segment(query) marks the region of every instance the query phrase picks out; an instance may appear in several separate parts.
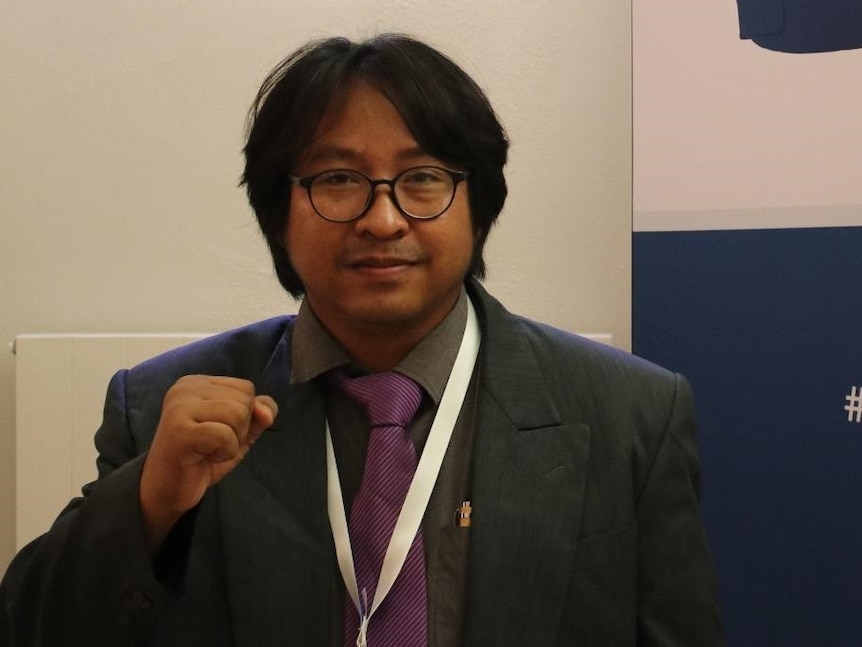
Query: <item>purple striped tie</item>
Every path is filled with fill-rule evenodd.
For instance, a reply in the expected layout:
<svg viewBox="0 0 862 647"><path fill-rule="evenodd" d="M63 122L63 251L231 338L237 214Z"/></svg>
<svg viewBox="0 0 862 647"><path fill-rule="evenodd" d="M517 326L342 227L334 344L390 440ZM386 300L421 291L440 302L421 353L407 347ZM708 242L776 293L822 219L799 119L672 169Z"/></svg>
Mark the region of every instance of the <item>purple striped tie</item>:
<svg viewBox="0 0 862 647"><path fill-rule="evenodd" d="M352 504L349 522L349 530L360 600L365 588L368 606L373 600L384 556L417 465L416 450L405 429L414 416L422 397L421 387L408 377L394 372L388 372L338 380L342 389L364 410L371 424L371 431L362 482ZM367 634L367 647L424 647L427 643L427 612L425 560L421 529L413 540L402 569L386 598L371 618ZM359 627L359 617L351 598L347 596L345 607L345 646L355 646Z"/></svg>

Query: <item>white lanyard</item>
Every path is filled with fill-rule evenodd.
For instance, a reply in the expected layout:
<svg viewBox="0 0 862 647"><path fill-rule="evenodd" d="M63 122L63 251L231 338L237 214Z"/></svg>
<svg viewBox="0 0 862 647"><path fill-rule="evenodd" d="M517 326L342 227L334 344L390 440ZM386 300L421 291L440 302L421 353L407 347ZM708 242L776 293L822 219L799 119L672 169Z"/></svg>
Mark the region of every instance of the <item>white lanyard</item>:
<svg viewBox="0 0 862 647"><path fill-rule="evenodd" d="M338 563L348 592L357 608L360 618L360 630L356 645L364 647L368 622L391 588L400 572L409 549L419 529L456 422L466 396L479 348L480 332L474 309L468 297L467 302L467 321L460 347L412 481L401 510L384 558L374 598L370 607L367 600L359 596L343 499L328 421L326 427L328 512L336 548Z"/></svg>

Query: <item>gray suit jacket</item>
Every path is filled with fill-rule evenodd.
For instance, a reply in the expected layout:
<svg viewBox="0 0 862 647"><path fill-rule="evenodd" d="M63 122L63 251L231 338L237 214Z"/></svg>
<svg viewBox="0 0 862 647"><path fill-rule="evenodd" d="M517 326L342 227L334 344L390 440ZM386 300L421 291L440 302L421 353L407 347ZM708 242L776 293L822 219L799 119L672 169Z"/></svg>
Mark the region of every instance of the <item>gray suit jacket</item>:
<svg viewBox="0 0 862 647"><path fill-rule="evenodd" d="M262 322L199 342L115 375L109 388L104 421L97 435L100 478L66 508L48 533L24 549L12 564L0 590L5 612L0 618L0 644L13 646L104 645L328 646L331 624L341 612L339 596L333 589L337 568L326 509L323 395L318 383L290 386L291 317ZM669 646L702 647L722 644L713 574L698 509L699 480L691 394L684 379L635 357L509 314L476 283L469 284L483 332L472 478L473 524L471 528L464 645L480 647L495 645ZM279 416L242 463L206 495L199 507L175 528L154 571L143 542L136 490L143 459L157 425L163 394L179 376L192 373L244 376L279 402Z"/></svg>

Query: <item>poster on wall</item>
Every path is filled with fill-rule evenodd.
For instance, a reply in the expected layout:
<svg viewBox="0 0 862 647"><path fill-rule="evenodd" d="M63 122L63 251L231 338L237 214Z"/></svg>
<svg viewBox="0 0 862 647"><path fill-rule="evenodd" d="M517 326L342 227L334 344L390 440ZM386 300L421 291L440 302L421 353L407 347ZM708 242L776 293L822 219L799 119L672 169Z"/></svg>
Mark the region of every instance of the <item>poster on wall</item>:
<svg viewBox="0 0 862 647"><path fill-rule="evenodd" d="M741 38L749 38L762 47L776 51L792 53L808 53L836 51L862 47L862 4L856 0L737 0Z"/></svg>
<svg viewBox="0 0 862 647"><path fill-rule="evenodd" d="M728 646L862 646L859 584L862 580L862 308L858 286L862 272L862 133L857 120L862 111L862 50L826 52L827 33L803 54L780 52L745 38L746 2L699 5L696 12L682 0L635 1L634 8L633 352L688 375L697 401L704 490L702 504L717 571ZM778 3L793 18L790 2Z"/></svg>

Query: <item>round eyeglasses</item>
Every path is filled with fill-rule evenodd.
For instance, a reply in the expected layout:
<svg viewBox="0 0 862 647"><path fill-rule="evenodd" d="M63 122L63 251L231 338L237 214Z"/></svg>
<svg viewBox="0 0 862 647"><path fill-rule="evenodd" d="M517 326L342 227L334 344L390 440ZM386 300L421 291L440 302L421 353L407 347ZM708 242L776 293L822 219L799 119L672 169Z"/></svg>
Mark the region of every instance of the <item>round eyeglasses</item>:
<svg viewBox="0 0 862 647"><path fill-rule="evenodd" d="M435 166L421 166L407 169L391 179L373 179L358 171L349 169L333 169L302 178L291 175L287 176L292 183L307 190L312 207L319 216L329 221L343 223L354 221L365 215L373 203L375 188L379 185L390 186L390 198L402 214L411 218L425 220L435 218L444 213L452 204L458 184L467 178L467 171L457 171Z"/></svg>

